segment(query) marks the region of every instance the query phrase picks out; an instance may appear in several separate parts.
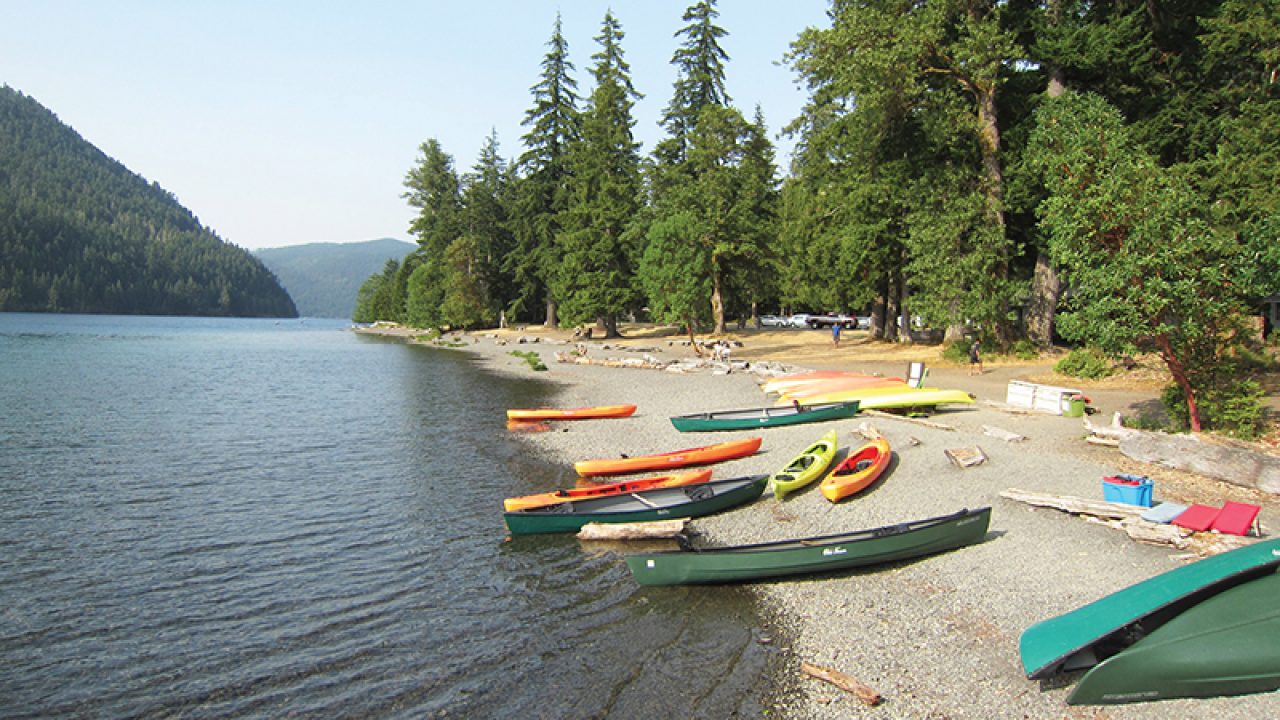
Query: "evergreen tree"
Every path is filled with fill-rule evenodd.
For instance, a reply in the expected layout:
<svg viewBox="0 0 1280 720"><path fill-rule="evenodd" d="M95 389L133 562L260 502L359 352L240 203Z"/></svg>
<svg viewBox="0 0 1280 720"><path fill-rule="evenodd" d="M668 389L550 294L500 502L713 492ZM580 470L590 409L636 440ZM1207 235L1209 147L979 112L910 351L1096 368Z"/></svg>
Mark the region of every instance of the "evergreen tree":
<svg viewBox="0 0 1280 720"><path fill-rule="evenodd" d="M625 33L611 12L605 14L592 71L596 84L582 122L582 138L570 151L569 205L562 217L562 231L556 236L561 261L551 287L556 297L562 299L561 311L565 320L574 324L595 318L608 338L617 335L617 317L634 299L635 250L627 246L627 228L641 207L641 185L639 145L633 138L632 107L640 96L633 86L621 43Z"/></svg>
<svg viewBox="0 0 1280 720"><path fill-rule="evenodd" d="M410 224L410 232L416 236L419 247L406 258L393 285L396 290L387 314L376 319L400 321L423 327L438 326L445 320L425 305L424 298L438 298L441 291L439 287L423 287L421 282L445 283L447 276L446 254L450 246L463 232L462 204L460 182L454 169L453 158L444 151L434 138L422 143L417 165L407 173L405 181L406 192L403 196L411 206L418 209L418 214ZM417 299L415 313L408 313L411 296ZM420 266L428 267L419 271Z"/></svg>
<svg viewBox="0 0 1280 720"><path fill-rule="evenodd" d="M526 149L517 162L521 177L515 188L511 226L517 248L508 260L507 271L514 279L516 293L509 306L514 315L525 316L532 313L535 305L542 304L545 309L544 323L549 327L557 326L557 304L549 289L550 280L558 261L554 245L561 215L567 206L569 169L568 149L581 135L576 82L570 73L575 68L568 58L568 45L561 31L561 20L557 15L548 51L542 62L541 80L531 88L535 104L526 112L523 125L530 130L521 138Z"/></svg>
<svg viewBox="0 0 1280 720"><path fill-rule="evenodd" d="M505 260L513 254L515 243L509 228L509 199L508 184L510 180L505 161L500 157L496 130L487 138L472 172L464 180L462 223L465 236L471 239L467 254L472 257L468 271L474 278L474 287L478 288L482 297L477 303L487 309L481 314L485 317L497 317L513 300L516 294L511 277L504 271L508 266Z"/></svg>

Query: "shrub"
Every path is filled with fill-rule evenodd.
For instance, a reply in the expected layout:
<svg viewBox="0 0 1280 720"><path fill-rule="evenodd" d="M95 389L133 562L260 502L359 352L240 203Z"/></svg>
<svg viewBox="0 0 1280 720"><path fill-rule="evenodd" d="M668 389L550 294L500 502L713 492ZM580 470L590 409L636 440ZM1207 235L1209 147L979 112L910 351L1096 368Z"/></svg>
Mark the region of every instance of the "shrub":
<svg viewBox="0 0 1280 720"><path fill-rule="evenodd" d="M1015 342L1011 349L1011 353L1019 359L1028 361L1033 360L1039 357L1039 352L1034 344L1028 339L1023 338Z"/></svg>
<svg viewBox="0 0 1280 720"><path fill-rule="evenodd" d="M1101 353L1091 348L1078 348L1073 350L1055 365L1056 372L1073 377L1088 379L1099 379L1107 377L1113 373L1112 363Z"/></svg>
<svg viewBox="0 0 1280 720"><path fill-rule="evenodd" d="M960 364L967 364L969 357L969 351L972 345L972 339L965 338L957 341L946 347L941 355L944 360Z"/></svg>
<svg viewBox="0 0 1280 720"><path fill-rule="evenodd" d="M1236 438L1250 440L1259 436L1263 423L1263 413L1260 401L1262 394L1259 384L1251 379L1240 378L1230 371L1215 373L1212 386L1196 388L1196 401L1199 409L1202 429L1217 431ZM1182 390L1176 383L1165 388L1161 398L1176 430L1185 431L1189 428L1189 413Z"/></svg>

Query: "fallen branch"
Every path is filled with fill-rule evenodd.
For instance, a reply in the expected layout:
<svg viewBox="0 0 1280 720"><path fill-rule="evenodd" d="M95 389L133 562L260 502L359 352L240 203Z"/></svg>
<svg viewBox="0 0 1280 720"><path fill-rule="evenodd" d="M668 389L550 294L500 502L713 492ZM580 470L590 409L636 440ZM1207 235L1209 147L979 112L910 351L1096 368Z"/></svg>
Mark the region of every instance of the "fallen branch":
<svg viewBox="0 0 1280 720"><path fill-rule="evenodd" d="M867 409L865 410L860 410L860 414L875 417L891 419L915 424L934 429L949 431L955 431L955 427L918 418L908 417L873 409Z"/></svg>
<svg viewBox="0 0 1280 720"><path fill-rule="evenodd" d="M1070 513L1122 520L1139 517L1147 508L1133 505L1094 500L1072 496L1058 496L1010 488L1000 493L1001 497L1041 507L1048 507Z"/></svg>
<svg viewBox="0 0 1280 720"><path fill-rule="evenodd" d="M671 519L648 522L634 523L588 523L581 528L577 535L578 540L628 540L672 538L684 530L687 519Z"/></svg>
<svg viewBox="0 0 1280 720"><path fill-rule="evenodd" d="M829 683L856 696L860 701L869 706L875 706L881 702L881 695L876 691L855 678L839 671L820 667L803 661L801 667L802 672L810 676Z"/></svg>

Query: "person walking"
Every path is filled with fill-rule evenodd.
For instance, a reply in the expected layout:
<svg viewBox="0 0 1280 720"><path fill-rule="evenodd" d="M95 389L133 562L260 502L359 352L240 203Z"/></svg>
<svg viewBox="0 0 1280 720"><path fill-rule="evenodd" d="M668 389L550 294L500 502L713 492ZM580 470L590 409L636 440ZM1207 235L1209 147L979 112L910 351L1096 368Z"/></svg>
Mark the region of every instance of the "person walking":
<svg viewBox="0 0 1280 720"><path fill-rule="evenodd" d="M969 350L970 371L968 375L979 375L983 373L982 361L980 355L980 342L976 337L972 343Z"/></svg>

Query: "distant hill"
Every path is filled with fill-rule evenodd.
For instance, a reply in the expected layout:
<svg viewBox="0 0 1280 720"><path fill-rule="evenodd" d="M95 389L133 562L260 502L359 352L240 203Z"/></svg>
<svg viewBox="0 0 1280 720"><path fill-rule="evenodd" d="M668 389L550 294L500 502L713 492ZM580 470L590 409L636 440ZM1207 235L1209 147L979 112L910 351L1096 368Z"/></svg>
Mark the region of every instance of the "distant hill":
<svg viewBox="0 0 1280 720"><path fill-rule="evenodd" d="M257 250L255 254L280 280L294 300L301 315L311 317L352 318L359 288L369 276L382 272L388 259L401 260L416 248L416 244L385 238L377 240L344 244L320 243Z"/></svg>
<svg viewBox="0 0 1280 720"><path fill-rule="evenodd" d="M223 241L158 184L149 182L99 150L33 99L5 85L0 87L0 311L223 316L296 317L295 304L262 262L247 251Z"/></svg>

